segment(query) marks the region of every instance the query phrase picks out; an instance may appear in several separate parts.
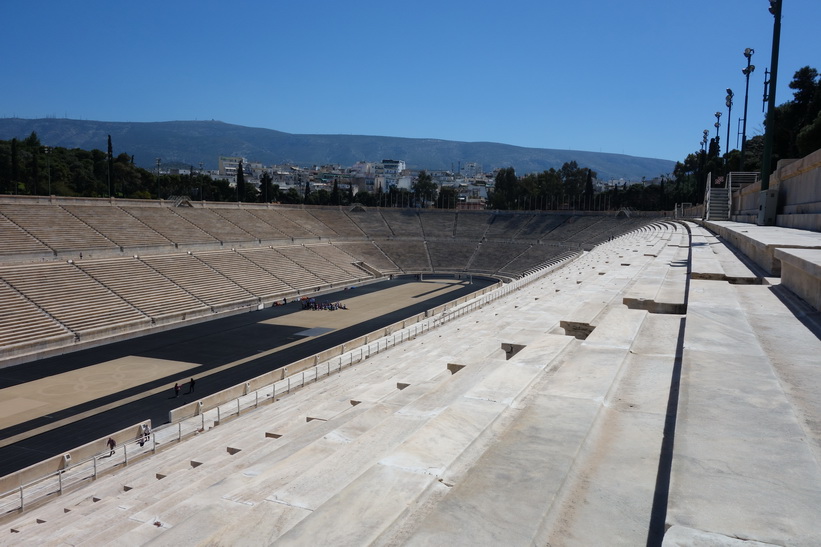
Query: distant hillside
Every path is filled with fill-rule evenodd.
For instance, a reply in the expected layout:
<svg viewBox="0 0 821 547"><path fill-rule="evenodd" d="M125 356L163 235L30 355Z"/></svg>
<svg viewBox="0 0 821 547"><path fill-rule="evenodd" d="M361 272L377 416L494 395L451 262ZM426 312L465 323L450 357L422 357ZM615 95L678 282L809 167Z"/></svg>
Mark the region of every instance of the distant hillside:
<svg viewBox="0 0 821 547"><path fill-rule="evenodd" d="M184 121L137 123L133 122L106 122L50 118L34 119L0 118L0 139L25 138L34 130L43 144L61 147L106 150L107 136L111 135L115 155L125 152L135 157L135 163L144 168L152 168L159 157L166 164L180 163L214 169L220 156L241 156L267 164L293 163L299 165L339 164L347 167L358 161L380 161L384 159L402 159L413 169L442 170L456 168L458 163L477 162L487 171L500 167L514 166L518 174L544 171L574 160L582 167L588 167L596 171L600 179L619 178L638 180L672 172L675 161L582 151L527 148L497 143L479 142L473 143L443 140L351 135L304 135L233 125L215 121Z"/></svg>

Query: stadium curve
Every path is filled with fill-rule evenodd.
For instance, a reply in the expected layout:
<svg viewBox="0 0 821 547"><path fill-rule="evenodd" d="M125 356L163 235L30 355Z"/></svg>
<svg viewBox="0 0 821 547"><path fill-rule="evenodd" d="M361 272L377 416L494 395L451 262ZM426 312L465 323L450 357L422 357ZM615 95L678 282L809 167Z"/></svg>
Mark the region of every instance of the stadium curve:
<svg viewBox="0 0 821 547"><path fill-rule="evenodd" d="M31 204L0 199L0 227L17 246L5 248L0 280L66 331L68 338L48 329L42 344L20 339L4 373L40 364L33 355L105 343L140 343L136 335L166 336L223 321L237 321L237 329L216 328L205 337L242 331L251 312L266 314L286 341L300 333L327 336L325 319L349 312L301 310L300 298L347 302L351 294L405 289L439 299L383 320L391 326L363 340L338 327L343 352L318 356L302 371L300 389L291 391L291 371L236 391L236 417L204 410L193 418L203 424L178 442L173 427L155 428L149 445L136 429L145 416L132 415L109 456L105 434L93 444L95 478L72 483L54 497L22 507L39 486L53 493L57 477L68 482L71 460L57 461L57 475L35 484L0 487L8 532L0 544L36 543L337 544L661 545L758 543L812 545L821 539L814 508L821 502L821 405L810 391L821 379L816 362L820 349L818 312L763 265L728 244L734 223L558 213L445 212L237 206L166 208L113 201ZM88 322L59 305L78 292L81 281L107 287L87 297ZM196 354L196 342L162 358L180 376L188 372L184 355ZM30 278L76 284L56 297L39 291ZM108 310L120 325L109 330L94 294L105 295L103 308L118 300L128 303ZM737 237L753 241L775 236L746 226ZM77 233L63 229L64 241L47 226L70 225L69 217L82 222ZM124 239L142 228L147 245ZM240 414L241 398L257 399ZM129 281L150 283L128 293ZM37 221L33 212L24 207L47 209ZM117 222L132 226L115 236ZM300 321L286 321L299 306ZM779 231L779 238L807 236Z"/></svg>

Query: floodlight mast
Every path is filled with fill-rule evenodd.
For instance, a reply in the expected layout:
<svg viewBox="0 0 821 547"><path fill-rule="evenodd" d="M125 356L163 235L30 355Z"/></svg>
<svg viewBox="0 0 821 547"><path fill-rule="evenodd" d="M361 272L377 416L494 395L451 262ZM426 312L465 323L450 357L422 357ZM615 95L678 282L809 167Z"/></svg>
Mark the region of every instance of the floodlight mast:
<svg viewBox="0 0 821 547"><path fill-rule="evenodd" d="M764 154L762 159L761 180L761 190L765 191L769 189L769 180L771 171L772 157L775 130L774 126L775 122L775 115L776 85L781 27L782 0L769 0L770 6L769 11L774 15L773 40L770 73L770 86L768 100L768 108L766 118L766 125L764 149Z"/></svg>
<svg viewBox="0 0 821 547"><path fill-rule="evenodd" d="M747 66L742 71L746 78L745 91L744 111L742 131L741 154L739 171L744 171L746 148L746 129L748 110L749 81L750 75L755 69L755 66L751 64L751 58L754 53L754 49L750 48L746 48L743 53L747 60Z"/></svg>

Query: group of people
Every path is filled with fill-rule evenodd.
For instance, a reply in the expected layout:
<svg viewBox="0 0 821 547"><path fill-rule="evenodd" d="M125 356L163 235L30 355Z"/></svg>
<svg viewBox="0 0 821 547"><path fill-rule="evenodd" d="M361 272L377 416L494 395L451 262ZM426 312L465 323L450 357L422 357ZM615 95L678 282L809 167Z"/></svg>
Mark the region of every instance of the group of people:
<svg viewBox="0 0 821 547"><path fill-rule="evenodd" d="M138 437L138 442L141 447L150 440L150 436L151 432L149 424L142 424L141 429L141 433Z"/></svg>
<svg viewBox="0 0 821 547"><path fill-rule="evenodd" d="M145 423L140 426L139 432L137 436L137 442L141 447L150 440L151 430L150 426L146 423ZM114 455L116 450L117 442L113 437L109 437L106 443L110 451L109 457Z"/></svg>
<svg viewBox="0 0 821 547"><path fill-rule="evenodd" d="M195 384L195 380L192 376L188 384L188 390L185 394L190 394L194 392ZM175 397L179 397L181 390L181 385L177 382L174 387L174 391Z"/></svg>
<svg viewBox="0 0 821 547"><path fill-rule="evenodd" d="M347 310L347 308L345 304L341 302L334 302L326 301L318 302L313 298L308 298L306 297L301 300L302 310L329 310L331 311L340 309Z"/></svg>
<svg viewBox="0 0 821 547"><path fill-rule="evenodd" d="M143 424L140 429L140 433L137 438L137 441L141 447L150 440L151 430L149 424ZM110 451L109 457L114 455L117 443L111 436L106 443ZM194 393L196 380L192 377L188 383L188 389L186 394ZM182 389L178 381L174 386L174 397L179 397Z"/></svg>

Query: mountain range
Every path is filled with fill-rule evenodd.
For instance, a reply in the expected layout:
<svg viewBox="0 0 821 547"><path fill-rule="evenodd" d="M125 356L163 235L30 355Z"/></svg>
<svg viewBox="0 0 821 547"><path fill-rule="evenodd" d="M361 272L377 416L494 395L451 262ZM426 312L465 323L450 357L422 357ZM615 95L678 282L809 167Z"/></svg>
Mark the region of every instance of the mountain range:
<svg viewBox="0 0 821 547"><path fill-rule="evenodd" d="M518 174L539 172L553 168L559 169L565 162L573 161L596 172L599 179L614 179L639 180L643 177L650 179L673 171L675 161L617 154L585 151L531 148L488 142L465 142L431 139L349 135L294 134L268 129L247 127L216 121L113 122L52 118L34 119L4 118L0 120L0 140L23 139L35 131L43 145L73 148L107 150L107 137L111 136L114 155L125 153L134 156L135 164L148 169L155 167L157 158L161 159L163 165L191 165L208 169L216 169L219 156L240 156L266 165L287 163L304 166L334 164L349 166L359 161L377 162L386 159L404 160L410 169L453 170L469 162L479 163L484 171L513 166Z"/></svg>

